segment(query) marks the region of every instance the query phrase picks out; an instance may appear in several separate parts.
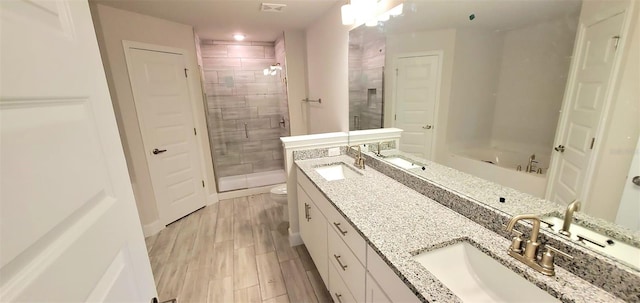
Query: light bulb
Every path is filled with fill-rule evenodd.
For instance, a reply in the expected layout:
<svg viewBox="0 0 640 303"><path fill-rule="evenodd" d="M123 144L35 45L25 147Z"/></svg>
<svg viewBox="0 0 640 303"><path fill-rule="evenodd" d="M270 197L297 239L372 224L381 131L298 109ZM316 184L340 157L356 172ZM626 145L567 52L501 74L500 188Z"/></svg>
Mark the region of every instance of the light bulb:
<svg viewBox="0 0 640 303"><path fill-rule="evenodd" d="M233 37L236 41L242 41L247 37L243 34L234 34Z"/></svg>
<svg viewBox="0 0 640 303"><path fill-rule="evenodd" d="M377 26L378 22L379 21L375 18L372 18L365 22L365 24L368 28L369 27Z"/></svg>
<svg viewBox="0 0 640 303"><path fill-rule="evenodd" d="M398 16L402 14L403 12L403 4L399 4L399 5L391 9L388 13L392 16Z"/></svg>
<svg viewBox="0 0 640 303"><path fill-rule="evenodd" d="M350 4L346 4L341 7L342 24L345 25L353 25L355 21L355 20L353 12L353 8Z"/></svg>

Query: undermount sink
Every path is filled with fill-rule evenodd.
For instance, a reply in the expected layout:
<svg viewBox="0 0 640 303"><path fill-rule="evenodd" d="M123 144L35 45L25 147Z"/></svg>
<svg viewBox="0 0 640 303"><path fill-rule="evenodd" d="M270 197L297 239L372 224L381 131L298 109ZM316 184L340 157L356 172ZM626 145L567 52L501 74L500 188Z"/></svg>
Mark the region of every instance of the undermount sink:
<svg viewBox="0 0 640 303"><path fill-rule="evenodd" d="M536 286L467 242L461 242L419 254L413 257L464 302L558 302L560 301Z"/></svg>
<svg viewBox="0 0 640 303"><path fill-rule="evenodd" d="M626 264L635 268L640 269L640 248L635 247L597 232L575 223L571 223L569 229L570 233L570 239L584 246L596 251L612 257ZM550 230L558 234L563 225L563 219L553 216L548 217L544 217L540 220L545 223L541 226Z"/></svg>
<svg viewBox="0 0 640 303"><path fill-rule="evenodd" d="M350 167L343 163L339 163L331 165L318 167L315 169L324 179L328 181L332 181L358 177L361 175L355 171Z"/></svg>
<svg viewBox="0 0 640 303"><path fill-rule="evenodd" d="M418 168L419 166L412 163L402 158L398 157L386 157L388 158L384 158L384 161L388 162L401 168L406 169Z"/></svg>

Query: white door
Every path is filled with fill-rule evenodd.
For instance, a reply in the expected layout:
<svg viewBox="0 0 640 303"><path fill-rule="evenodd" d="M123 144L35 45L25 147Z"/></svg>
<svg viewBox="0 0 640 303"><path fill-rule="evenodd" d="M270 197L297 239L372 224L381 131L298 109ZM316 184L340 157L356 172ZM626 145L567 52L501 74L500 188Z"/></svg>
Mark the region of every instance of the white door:
<svg viewBox="0 0 640 303"><path fill-rule="evenodd" d="M619 224L636 231L640 231L640 137L638 141L623 191L615 223Z"/></svg>
<svg viewBox="0 0 640 303"><path fill-rule="evenodd" d="M396 127L403 130L400 140L399 150L430 160L432 156L434 133L434 122L437 97L438 72L439 56L432 55L428 56L398 58L397 63L396 98Z"/></svg>
<svg viewBox="0 0 640 303"><path fill-rule="evenodd" d="M567 205L575 199L583 200L583 186L585 182L586 174L591 161L596 132L603 117L603 111L620 33L622 29L624 15L620 13L603 20L584 25L579 34L582 38L578 43L577 69L574 73L573 85L569 88L568 103L563 110L567 111L567 117L559 134L555 148L557 157L550 195L552 200Z"/></svg>
<svg viewBox="0 0 640 303"><path fill-rule="evenodd" d="M87 1L2 0L0 4L1 47L0 122L0 301L47 302L148 302L157 295L128 173Z"/></svg>
<svg viewBox="0 0 640 303"><path fill-rule="evenodd" d="M155 196L157 203L161 222L166 225L200 208L205 206L204 184L193 116L186 75L184 54L134 48L130 46L125 48L127 53L126 58L138 116Z"/></svg>

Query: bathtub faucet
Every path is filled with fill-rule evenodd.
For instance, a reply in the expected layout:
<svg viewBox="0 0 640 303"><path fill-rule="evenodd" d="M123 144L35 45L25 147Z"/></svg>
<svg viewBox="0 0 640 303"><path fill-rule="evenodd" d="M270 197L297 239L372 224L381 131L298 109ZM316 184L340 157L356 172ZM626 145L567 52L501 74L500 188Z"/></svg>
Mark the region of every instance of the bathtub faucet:
<svg viewBox="0 0 640 303"><path fill-rule="evenodd" d="M535 173L537 168L536 165L538 162L539 161L535 161L535 154L533 154L529 157L529 161L528 164L526 168L526 172L529 173Z"/></svg>

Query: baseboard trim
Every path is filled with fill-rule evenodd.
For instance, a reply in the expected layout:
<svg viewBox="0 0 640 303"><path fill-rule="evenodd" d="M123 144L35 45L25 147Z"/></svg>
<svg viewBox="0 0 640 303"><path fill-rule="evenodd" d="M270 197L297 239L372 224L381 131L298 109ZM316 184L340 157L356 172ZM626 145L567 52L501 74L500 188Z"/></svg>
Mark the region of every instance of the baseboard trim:
<svg viewBox="0 0 640 303"><path fill-rule="evenodd" d="M289 240L290 246L296 246L304 244L304 243L300 235L300 233L291 233L291 231L289 231Z"/></svg>
<svg viewBox="0 0 640 303"><path fill-rule="evenodd" d="M215 204L219 202L218 194L216 193L212 193L214 194L209 195L206 202L207 204L208 205L206 206Z"/></svg>
<svg viewBox="0 0 640 303"><path fill-rule="evenodd" d="M153 222L142 226L143 230L143 234L145 238L156 234L165 228L165 226L158 220L157 220Z"/></svg>
<svg viewBox="0 0 640 303"><path fill-rule="evenodd" d="M271 188L272 188L276 185L269 185L267 186L257 187L253 188L238 190L220 193L217 194L219 200L223 200L242 197L259 194L268 193L270 192Z"/></svg>

